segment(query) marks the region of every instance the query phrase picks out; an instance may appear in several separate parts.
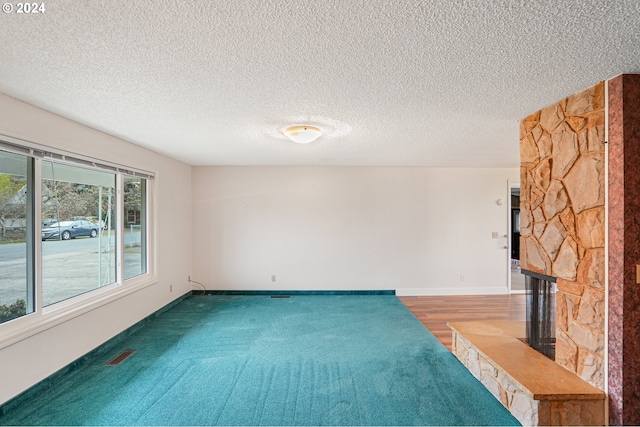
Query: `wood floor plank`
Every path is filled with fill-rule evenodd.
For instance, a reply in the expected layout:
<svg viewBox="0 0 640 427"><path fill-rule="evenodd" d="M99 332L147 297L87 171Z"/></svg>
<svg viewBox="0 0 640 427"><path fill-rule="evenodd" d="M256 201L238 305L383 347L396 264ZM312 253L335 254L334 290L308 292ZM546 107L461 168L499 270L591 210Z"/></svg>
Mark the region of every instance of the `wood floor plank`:
<svg viewBox="0 0 640 427"><path fill-rule="evenodd" d="M434 335L446 347L451 351L451 331L447 326L447 322L500 320L525 320L526 307L524 294L513 294L511 295L435 296L403 296L399 298L407 307Z"/></svg>

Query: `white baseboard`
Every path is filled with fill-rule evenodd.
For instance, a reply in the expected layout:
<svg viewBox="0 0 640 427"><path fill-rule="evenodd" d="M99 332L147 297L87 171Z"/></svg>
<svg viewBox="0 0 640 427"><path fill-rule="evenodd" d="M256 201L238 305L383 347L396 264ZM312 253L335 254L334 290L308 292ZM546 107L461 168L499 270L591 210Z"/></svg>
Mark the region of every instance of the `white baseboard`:
<svg viewBox="0 0 640 427"><path fill-rule="evenodd" d="M400 288L396 289L396 296L435 296L458 295L487 295L508 294L509 292L508 287L452 287L448 288Z"/></svg>

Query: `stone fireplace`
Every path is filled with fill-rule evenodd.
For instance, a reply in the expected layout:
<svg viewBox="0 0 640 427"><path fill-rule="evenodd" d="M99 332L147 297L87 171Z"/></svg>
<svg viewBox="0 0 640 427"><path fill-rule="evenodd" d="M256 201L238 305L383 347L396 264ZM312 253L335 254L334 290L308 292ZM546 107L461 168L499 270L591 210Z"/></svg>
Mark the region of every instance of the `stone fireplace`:
<svg viewBox="0 0 640 427"><path fill-rule="evenodd" d="M524 425L603 425L605 421L605 309L607 302L605 294L605 116L609 113L609 126L616 123L614 114L605 112L605 83L601 82L529 116L520 122L521 191L520 208L520 265L527 278L528 322L465 322L449 324L453 335L452 352L512 413ZM608 392L615 390L614 402L609 394L610 419L615 422L632 413L634 406L624 404L635 397L608 379ZM640 159L640 149L634 149L632 160ZM519 339L528 334L532 347ZM627 368L619 362L614 375ZM609 244L609 275L613 255ZM609 324L609 343L611 347L611 318ZM640 147L634 138L629 146ZM609 156L609 176L612 169L612 160ZM615 172L622 174L622 169L614 165ZM631 223L620 230L633 229ZM636 419L631 414L624 419ZM612 306L608 300L610 317ZM640 94L640 77L637 87Z"/></svg>
<svg viewBox="0 0 640 427"><path fill-rule="evenodd" d="M604 391L604 312L605 304L604 281L604 192L605 114L604 81L522 119L520 127L521 175L521 267L534 273L555 277L557 286L555 313L555 362Z"/></svg>
<svg viewBox="0 0 640 427"><path fill-rule="evenodd" d="M514 413L519 413L523 424L567 425L604 424L602 398L608 400L608 425L640 425L640 381L640 345L637 338L640 333L638 310L640 306L640 222L637 215L640 208L640 74L622 74L606 81L607 103L605 107L605 82L601 82L525 118L520 123L521 180L521 265L524 269L556 278L556 350L553 362L517 339L524 336L524 327L483 322L450 325L454 336L454 354ZM547 367L523 373L520 368L528 364L513 364L514 354L526 351ZM581 386L550 396L549 388L564 386L573 377L594 390L575 393ZM539 392L552 401L537 398L530 390L538 385L542 372L552 380ZM560 395L575 397L577 401L567 401L562 410L558 405ZM608 202L605 208L605 172L608 176ZM512 353L505 357L503 343L512 346ZM608 348L605 355L605 321L607 322ZM518 370L519 387L511 381ZM605 213L608 239L605 250ZM571 374L571 378L561 379L562 374ZM605 142L605 118L608 130ZM607 360L607 374L605 378L605 356Z"/></svg>

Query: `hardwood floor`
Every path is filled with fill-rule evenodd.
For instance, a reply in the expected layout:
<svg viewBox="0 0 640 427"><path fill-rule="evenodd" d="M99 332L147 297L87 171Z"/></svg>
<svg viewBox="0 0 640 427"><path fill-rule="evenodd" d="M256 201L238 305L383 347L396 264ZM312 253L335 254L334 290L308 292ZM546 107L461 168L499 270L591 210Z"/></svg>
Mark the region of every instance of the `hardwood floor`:
<svg viewBox="0 0 640 427"><path fill-rule="evenodd" d="M513 294L511 295L486 295L464 296L406 296L398 297L407 307L434 335L446 347L451 351L451 331L447 326L447 322L483 320L525 320L525 294Z"/></svg>

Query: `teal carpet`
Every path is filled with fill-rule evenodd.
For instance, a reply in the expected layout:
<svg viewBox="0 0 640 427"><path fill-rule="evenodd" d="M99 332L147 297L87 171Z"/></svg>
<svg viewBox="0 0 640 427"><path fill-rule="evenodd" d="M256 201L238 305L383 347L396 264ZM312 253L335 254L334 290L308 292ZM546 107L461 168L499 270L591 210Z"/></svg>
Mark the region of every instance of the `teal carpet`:
<svg viewBox="0 0 640 427"><path fill-rule="evenodd" d="M259 296L196 296L185 300L121 342L112 353L88 362L59 381L53 386L0 418L1 425L519 425L517 421L433 336L395 296L295 295L288 299ZM124 349L133 349L137 352L118 366L105 366L106 362Z"/></svg>

